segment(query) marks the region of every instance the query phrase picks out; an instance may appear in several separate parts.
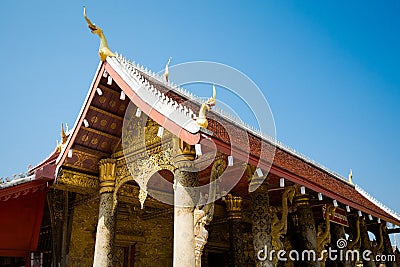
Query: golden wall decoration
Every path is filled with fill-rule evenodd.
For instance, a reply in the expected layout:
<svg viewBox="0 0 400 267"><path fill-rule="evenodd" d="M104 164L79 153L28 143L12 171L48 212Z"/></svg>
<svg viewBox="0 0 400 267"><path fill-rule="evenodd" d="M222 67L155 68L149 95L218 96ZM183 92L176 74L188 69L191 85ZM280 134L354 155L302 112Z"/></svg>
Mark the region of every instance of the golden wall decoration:
<svg viewBox="0 0 400 267"><path fill-rule="evenodd" d="M143 115L139 117L133 116L128 116L128 120L124 123L123 136L122 140L124 151L115 153L114 157L119 157L119 162L117 165L117 177L114 195L114 209L117 205L117 197L118 191L123 185L129 181L134 181L140 186L139 198L142 208L147 197L148 191L147 184L152 175L163 169L169 170L173 172L174 168L172 164L172 143L167 139L163 144L157 134L159 126L155 121ZM163 135L167 138L171 135L166 130Z"/></svg>
<svg viewBox="0 0 400 267"><path fill-rule="evenodd" d="M86 194L91 193L98 192L100 183L97 176L90 175L75 171L67 170L62 170L58 177L57 182L54 187L60 189L65 189L69 191Z"/></svg>
<svg viewBox="0 0 400 267"><path fill-rule="evenodd" d="M117 165L117 177L115 186L114 199L114 209L117 205L117 195L119 190L123 185L129 181L135 181L139 185L140 189L138 197L142 208L147 197L147 184L152 175L153 175L159 171L164 169L172 171L175 170L171 163L172 153L171 149L163 150L159 153L149 156L133 160L128 159L130 158L125 159L126 164Z"/></svg>
<svg viewBox="0 0 400 267"><path fill-rule="evenodd" d="M65 161L64 166L71 167L80 170L93 173L97 173L98 172L98 168L97 163L100 159L101 155L96 155L83 151L75 149L73 153L73 158L67 158L66 163ZM96 142L97 145L98 140L94 141L93 140L92 138L92 142Z"/></svg>

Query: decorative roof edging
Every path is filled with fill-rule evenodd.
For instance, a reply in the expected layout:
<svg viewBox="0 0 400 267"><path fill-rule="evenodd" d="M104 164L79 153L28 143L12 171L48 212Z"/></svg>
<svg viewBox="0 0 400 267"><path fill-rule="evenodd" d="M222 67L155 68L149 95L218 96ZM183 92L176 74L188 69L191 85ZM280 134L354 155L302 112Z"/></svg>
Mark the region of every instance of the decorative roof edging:
<svg viewBox="0 0 400 267"><path fill-rule="evenodd" d="M370 201L383 210L396 219L400 221L400 215L395 211L389 208L385 205L372 196L363 189L358 185L355 185L355 188L357 192L358 192Z"/></svg>
<svg viewBox="0 0 400 267"><path fill-rule="evenodd" d="M27 176L23 178L15 179L11 180L11 181L0 184L0 189L2 189L14 186L31 181L35 180L36 175L34 174Z"/></svg>
<svg viewBox="0 0 400 267"><path fill-rule="evenodd" d="M150 106L155 109L161 114L169 119L189 132L195 134L199 132L200 128L194 120L195 116L194 112L189 108L178 103L174 100L170 98L149 83L146 77L140 74L140 70L130 62L118 55L117 58L107 58L107 61L113 68L125 81L138 96Z"/></svg>

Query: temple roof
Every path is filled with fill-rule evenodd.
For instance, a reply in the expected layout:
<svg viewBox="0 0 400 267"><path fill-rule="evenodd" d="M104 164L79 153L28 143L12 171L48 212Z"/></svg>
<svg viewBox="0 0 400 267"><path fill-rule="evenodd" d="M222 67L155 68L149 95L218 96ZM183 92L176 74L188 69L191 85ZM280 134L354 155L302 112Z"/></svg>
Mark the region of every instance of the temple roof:
<svg viewBox="0 0 400 267"><path fill-rule="evenodd" d="M54 181L55 161L59 154L59 151L56 150L48 157L43 161L27 171L27 173L22 173L11 178L0 179L0 200L5 200L9 199L12 195L14 199L19 196L18 192L21 190L25 190L24 195L28 193L27 189L32 189L32 191L41 190L50 186L51 185L47 183Z"/></svg>
<svg viewBox="0 0 400 267"><path fill-rule="evenodd" d="M0 221L0 255L4 256L21 257L27 256L31 251L35 251L37 248L46 198L46 194L54 180L55 166L55 160L59 153L55 151L44 161L28 171L27 175L20 175L12 180L7 178L6 182L0 184L0 212L2 217Z"/></svg>
<svg viewBox="0 0 400 267"><path fill-rule="evenodd" d="M294 183L302 185L329 198L334 199L343 204L398 225L400 224L400 215L380 204L352 184L345 178L270 137L254 129L237 118L217 109L213 110L207 114L209 125L207 129L200 128L196 123L196 117L202 101L184 89L170 82L166 82L163 76L154 73L128 60L119 54L115 57L107 57L106 61L100 63L84 104L66 144L57 159L57 168L64 166L82 171L94 175L98 173L97 163L101 158L109 157L121 147L122 125L125 112L130 101L143 112L165 129L190 144L197 144L203 139L212 139L220 151L228 155L232 151L236 151L240 161L241 146L247 145L242 141L248 138L250 147L250 154L247 162L263 169L270 169L270 173L277 178L282 177ZM267 160L267 152L275 151L272 164ZM229 137L222 125L228 125L233 133ZM68 157L69 150L75 151ZM121 95L126 95L127 99Z"/></svg>

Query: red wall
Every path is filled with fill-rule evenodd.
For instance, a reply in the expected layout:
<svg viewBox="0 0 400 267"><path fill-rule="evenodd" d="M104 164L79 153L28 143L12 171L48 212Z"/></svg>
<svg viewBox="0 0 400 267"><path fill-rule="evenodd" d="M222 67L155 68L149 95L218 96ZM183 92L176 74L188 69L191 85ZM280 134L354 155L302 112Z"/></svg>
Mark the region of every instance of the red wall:
<svg viewBox="0 0 400 267"><path fill-rule="evenodd" d="M27 195L16 198L11 198L6 201L0 201L0 256L25 256L31 251L36 250L38 243L39 236L45 201L46 201L46 191L40 191L33 193L28 193Z"/></svg>

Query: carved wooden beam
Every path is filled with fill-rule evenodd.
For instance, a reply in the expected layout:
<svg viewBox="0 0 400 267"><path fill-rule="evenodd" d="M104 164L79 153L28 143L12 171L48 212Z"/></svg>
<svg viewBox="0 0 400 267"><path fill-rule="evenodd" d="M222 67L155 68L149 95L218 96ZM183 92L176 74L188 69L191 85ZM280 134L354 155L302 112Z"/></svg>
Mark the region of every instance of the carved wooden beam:
<svg viewBox="0 0 400 267"><path fill-rule="evenodd" d="M117 119L118 120L123 121L123 117L120 116L105 110L92 106L90 106L89 109L102 114L107 116L111 118Z"/></svg>

